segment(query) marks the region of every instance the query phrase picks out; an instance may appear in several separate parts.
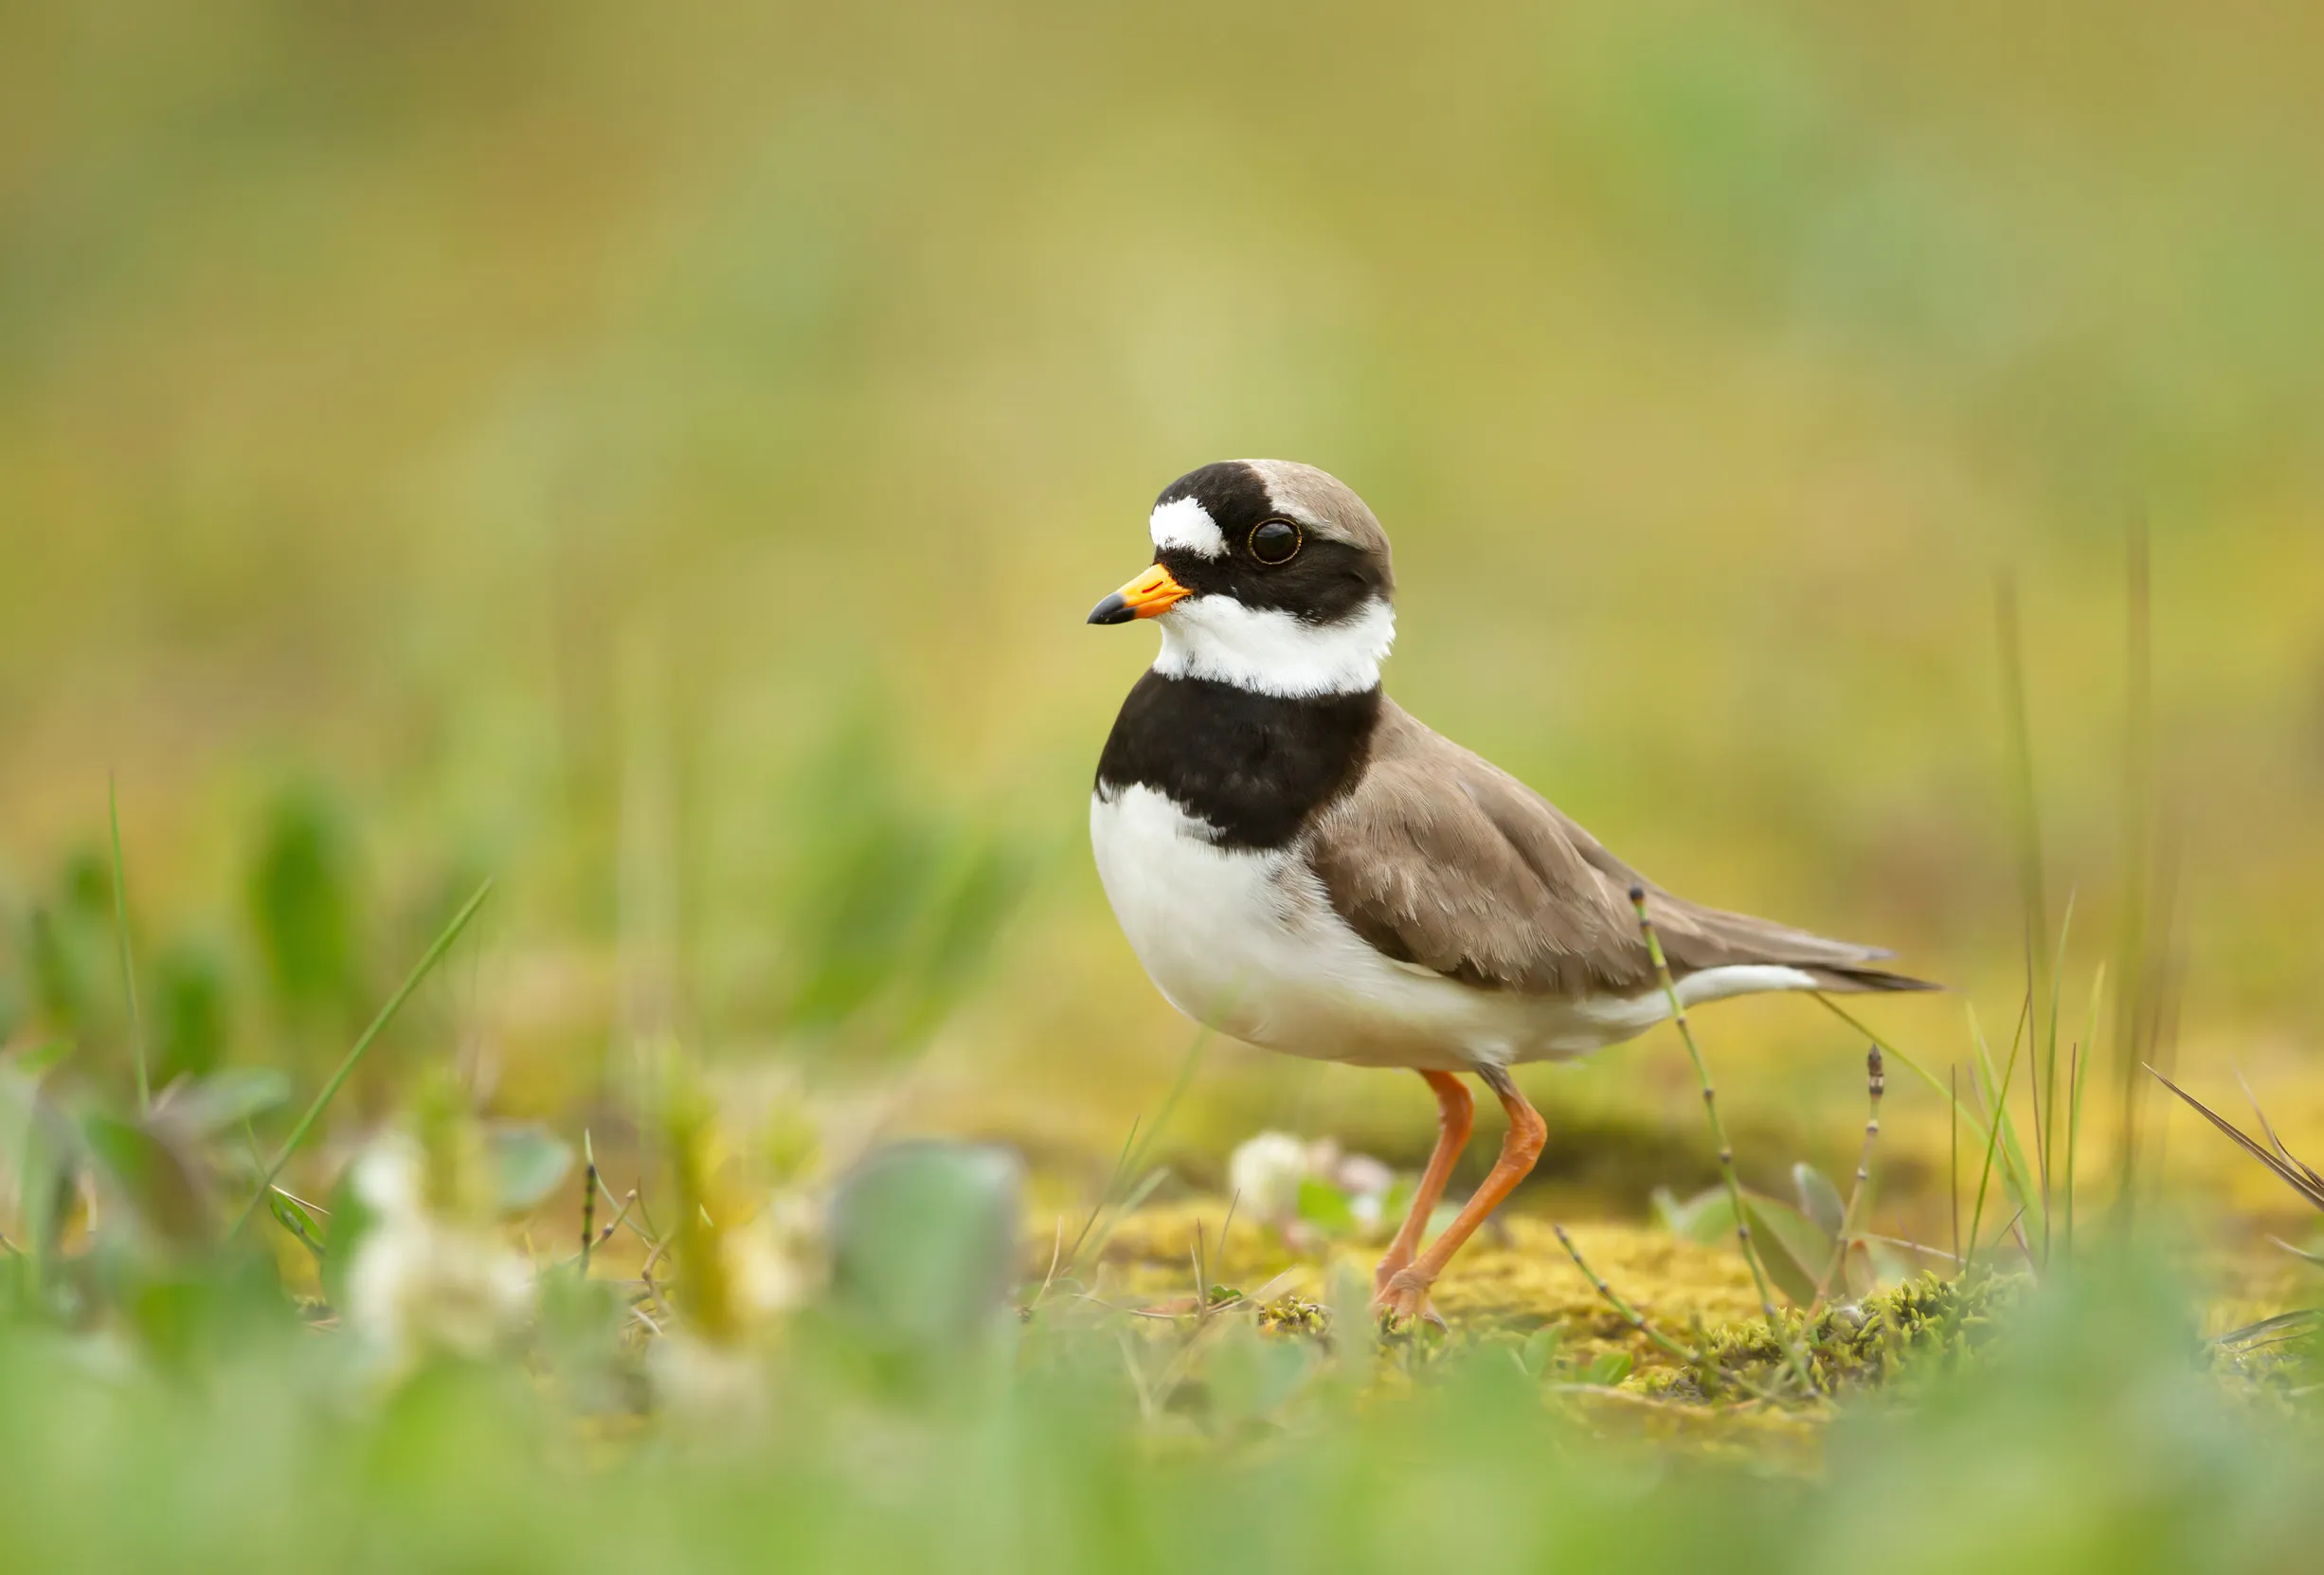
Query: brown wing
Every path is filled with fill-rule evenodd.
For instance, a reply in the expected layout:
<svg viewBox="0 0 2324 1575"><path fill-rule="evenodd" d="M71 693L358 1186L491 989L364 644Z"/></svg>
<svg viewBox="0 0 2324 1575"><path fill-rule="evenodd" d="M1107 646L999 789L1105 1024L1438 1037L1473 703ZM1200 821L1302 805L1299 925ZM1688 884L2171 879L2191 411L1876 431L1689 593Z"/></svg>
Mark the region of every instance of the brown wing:
<svg viewBox="0 0 2324 1575"><path fill-rule="evenodd" d="M1370 944L1391 958L1484 987L1558 995L1636 994L1653 987L1654 974L1628 894L1642 885L1675 975L1733 964L1778 964L1805 969L1836 991L1928 987L1919 982L1863 966L1888 954L1757 919L1686 903L1645 880L1539 794L1481 758L1434 733L1392 702L1384 700L1369 761L1355 789L1324 811L1308 832L1307 853L1335 911Z"/></svg>

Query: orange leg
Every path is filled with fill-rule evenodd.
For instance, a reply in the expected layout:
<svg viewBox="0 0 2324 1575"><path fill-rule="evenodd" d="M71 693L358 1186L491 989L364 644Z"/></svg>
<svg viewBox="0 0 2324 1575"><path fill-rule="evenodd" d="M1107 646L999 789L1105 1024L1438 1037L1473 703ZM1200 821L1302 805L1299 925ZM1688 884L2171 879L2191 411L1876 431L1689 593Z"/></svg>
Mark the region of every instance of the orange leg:
<svg viewBox="0 0 2324 1575"><path fill-rule="evenodd" d="M1414 1263L1430 1220L1441 1197L1451 1171L1472 1132L1474 1101L1467 1087L1453 1074L1438 1071L1423 1071L1418 1074L1429 1083L1439 1103L1439 1129L1436 1143L1401 1227L1376 1271L1376 1298L1384 1294L1392 1277Z"/></svg>
<svg viewBox="0 0 2324 1575"><path fill-rule="evenodd" d="M1430 1316L1429 1291L1449 1261L1534 1168L1545 1141L1546 1123L1527 1102L1504 1068L1480 1067L1477 1075L1500 1099L1510 1121L1499 1160L1441 1236L1411 1264L1393 1274L1376 1297L1375 1306L1401 1319Z"/></svg>

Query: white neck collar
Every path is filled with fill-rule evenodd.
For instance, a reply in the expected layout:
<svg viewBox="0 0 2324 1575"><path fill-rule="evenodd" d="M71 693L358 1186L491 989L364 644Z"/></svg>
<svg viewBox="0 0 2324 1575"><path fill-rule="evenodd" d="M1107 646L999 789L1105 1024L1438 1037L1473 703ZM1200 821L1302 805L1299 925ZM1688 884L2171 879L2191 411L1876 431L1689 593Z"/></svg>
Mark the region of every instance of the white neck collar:
<svg viewBox="0 0 2324 1575"><path fill-rule="evenodd" d="M1166 676L1216 680L1257 693L1288 697L1362 692L1377 686L1395 634L1395 612L1387 601L1374 597L1357 615L1329 625L1309 624L1281 609L1253 609L1228 595L1211 594L1187 598L1156 620L1163 643L1152 669Z"/></svg>

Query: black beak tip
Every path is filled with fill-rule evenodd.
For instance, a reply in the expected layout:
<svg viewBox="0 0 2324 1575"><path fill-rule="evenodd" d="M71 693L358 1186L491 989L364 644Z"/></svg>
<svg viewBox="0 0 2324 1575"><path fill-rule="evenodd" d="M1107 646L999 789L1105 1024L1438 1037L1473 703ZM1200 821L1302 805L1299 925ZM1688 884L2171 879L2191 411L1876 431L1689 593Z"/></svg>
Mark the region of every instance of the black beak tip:
<svg viewBox="0 0 2324 1575"><path fill-rule="evenodd" d="M1120 592L1109 594L1095 606L1086 621L1091 625L1117 625L1132 621L1135 616Z"/></svg>

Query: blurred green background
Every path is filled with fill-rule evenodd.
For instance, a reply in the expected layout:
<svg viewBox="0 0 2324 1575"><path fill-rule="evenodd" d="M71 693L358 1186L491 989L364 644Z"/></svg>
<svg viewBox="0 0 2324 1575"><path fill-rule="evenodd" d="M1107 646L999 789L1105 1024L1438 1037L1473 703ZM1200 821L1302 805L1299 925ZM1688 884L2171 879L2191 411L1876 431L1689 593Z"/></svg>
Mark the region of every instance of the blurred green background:
<svg viewBox="0 0 2324 1575"><path fill-rule="evenodd" d="M502 879L482 940L433 985L406 1053L457 1051L518 1109L585 1111L634 1043L671 1034L736 1063L804 1041L870 1059L933 1036L888 1121L1011 1135L1047 1163L1099 1165L1168 1083L1189 1039L1111 926L1086 853L1087 778L1152 634L1084 627L1086 607L1144 562L1146 505L1180 472L1234 454L1310 460L1360 490L1396 539L1401 635L1390 689L1427 720L1523 776L1684 894L1891 945L1962 994L1888 1006L1879 1020L1938 1063L1961 1053L1964 996L2006 1037L2022 960L1993 618L1996 575L2019 585L2053 914L2078 894L2072 1002L2114 945L2124 814L2126 539L2151 533L2159 801L2175 868L2185 1063L2202 1078L2247 1068L2287 1132L2324 1127L2324 1091L2301 1047L2324 1011L2324 354L2323 12L2268 4L1389 6L551 6L91 0L0 9L0 909L50 949L0 984L17 1035L101 1005L105 775L117 771L139 938L185 1055L262 1059L269 1041L335 1050L477 873ZM1208 1154L1262 1123L1422 1145L1430 1110L1419 1082L1219 1049L1188 1104L1187 1144ZM1707 1031L1744 1127L1848 1144L1861 1045L1803 1002L1723 1007ZM1691 1084L1666 1045L1530 1077L1551 1109L1698 1137Z"/></svg>

